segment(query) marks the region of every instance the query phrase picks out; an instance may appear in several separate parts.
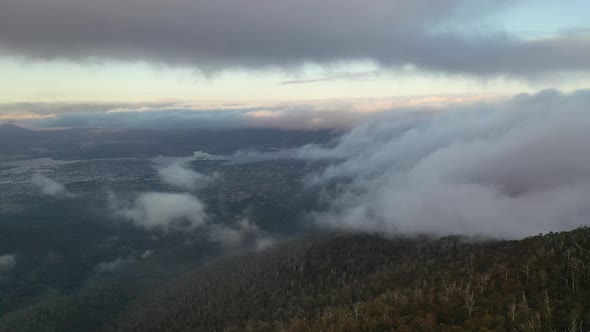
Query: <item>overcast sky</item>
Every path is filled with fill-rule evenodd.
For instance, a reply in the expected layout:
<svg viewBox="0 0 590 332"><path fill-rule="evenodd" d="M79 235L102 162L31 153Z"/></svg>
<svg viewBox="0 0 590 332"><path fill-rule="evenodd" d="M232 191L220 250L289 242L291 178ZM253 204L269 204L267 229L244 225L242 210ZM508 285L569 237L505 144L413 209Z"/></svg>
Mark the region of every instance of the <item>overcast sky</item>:
<svg viewBox="0 0 590 332"><path fill-rule="evenodd" d="M590 129L590 0L103 0L0 0L0 120L35 128L89 127L160 128L238 128L269 127L289 129L350 128L332 147L307 146L297 150L296 158L312 159L336 157L341 161L308 178L310 187L346 177L349 182L333 197L327 197L327 209L313 213L318 224L350 230L443 234L454 232L513 238L554 230L574 228L588 221L590 214L590 159L587 152ZM191 194L146 193L133 201L113 206L113 213L143 227L178 227L178 220L189 218L191 228L209 227L206 206ZM189 191L213 181L178 165L158 170L163 183ZM240 240L241 233L266 237L246 220L227 229L210 228L211 238L226 244ZM69 196L65 187L38 173L32 181L45 196ZM293 151L271 153L273 158Z"/></svg>
<svg viewBox="0 0 590 332"><path fill-rule="evenodd" d="M0 6L0 104L81 102L90 103L151 103L166 100L221 104L231 102L314 100L348 98L375 98L415 95L456 94L503 95L537 91L548 87L571 91L590 86L590 2L583 0L561 2L544 0L463 1L459 0L175 0L2 0ZM3 119L30 113L27 107L0 114Z"/></svg>

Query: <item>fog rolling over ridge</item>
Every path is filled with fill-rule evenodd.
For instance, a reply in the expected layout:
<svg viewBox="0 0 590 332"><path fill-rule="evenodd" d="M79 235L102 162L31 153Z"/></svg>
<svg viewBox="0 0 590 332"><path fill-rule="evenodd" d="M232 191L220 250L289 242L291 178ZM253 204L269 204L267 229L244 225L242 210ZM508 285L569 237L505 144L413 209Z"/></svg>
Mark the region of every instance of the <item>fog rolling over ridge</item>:
<svg viewBox="0 0 590 332"><path fill-rule="evenodd" d="M504 238L519 238L540 233L569 229L588 224L590 217L590 157L588 145L590 138L590 91L586 90L564 95L551 89L532 95L518 95L508 101L495 104L482 104L428 113L392 113L377 120L359 124L340 138L335 146L328 148L311 144L293 152L296 157L306 159L340 158L320 173L307 176L307 184L311 187L346 180L322 199L326 208L313 213L318 225L345 230L409 235L426 234L441 236L452 234L481 235Z"/></svg>
<svg viewBox="0 0 590 332"><path fill-rule="evenodd" d="M443 236L451 234L479 235L511 239L586 225L590 217L590 165L587 143L590 139L590 90L579 90L568 94L555 90L544 90L534 94L520 94L506 100L455 104L444 107L403 107L359 116L352 128L340 136L332 136L297 148L293 143L282 149L268 150L269 144L262 144L267 150L245 147L222 158L208 161L240 169L244 165L271 161L294 159L312 162L321 161L321 166L307 169L302 183L304 192L319 193L312 205L305 211L315 227L369 233ZM174 192L154 192L149 186L138 193L137 200L126 205L110 205L114 214L147 229L157 226L165 229L184 219L188 220L189 229L197 229L205 223L207 213L201 205L203 187L214 192L218 186L235 186L230 192L239 196L244 184L231 183L244 177L225 179L225 175L214 167L205 174L194 169L195 158L187 157L150 166L158 181ZM44 173L34 173L31 180L38 193L48 197L73 198L68 187ZM304 129L300 132L278 132L266 140L294 135L307 135ZM217 230L208 226L203 228L207 232L228 235L232 229ZM174 131L152 131L165 137ZM248 229L237 222L233 230ZM149 113L137 113L137 122L144 116ZM318 140L311 131L309 142ZM105 141L105 146L112 146L118 151L115 144ZM251 130L250 136L254 137L258 131ZM192 141L182 143L188 148ZM45 131L30 132L41 135Z"/></svg>

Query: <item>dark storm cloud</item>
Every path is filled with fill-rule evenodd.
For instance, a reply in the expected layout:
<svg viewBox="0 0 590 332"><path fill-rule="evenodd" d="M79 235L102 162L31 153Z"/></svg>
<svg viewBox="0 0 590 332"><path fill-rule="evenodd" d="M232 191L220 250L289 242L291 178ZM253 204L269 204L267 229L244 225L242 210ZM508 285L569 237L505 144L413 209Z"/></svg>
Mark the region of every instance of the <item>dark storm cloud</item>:
<svg viewBox="0 0 590 332"><path fill-rule="evenodd" d="M31 59L67 59L77 61L99 61L103 59L138 60L175 65L195 66L205 71L240 67L253 68L276 67L291 69L305 63L329 64L351 60L373 60L384 66L413 65L421 69L479 75L504 74L526 76L552 71L590 70L590 39L587 34L566 35L540 40L522 40L499 31L478 36L455 33L443 28L447 22L460 23L465 20L473 20L505 5L509 1L496 1L493 5L455 0L420 1L414 0L249 0L172 0L168 1L150 0L4 0L0 5L0 53L21 56ZM465 14L467 5L472 8Z"/></svg>

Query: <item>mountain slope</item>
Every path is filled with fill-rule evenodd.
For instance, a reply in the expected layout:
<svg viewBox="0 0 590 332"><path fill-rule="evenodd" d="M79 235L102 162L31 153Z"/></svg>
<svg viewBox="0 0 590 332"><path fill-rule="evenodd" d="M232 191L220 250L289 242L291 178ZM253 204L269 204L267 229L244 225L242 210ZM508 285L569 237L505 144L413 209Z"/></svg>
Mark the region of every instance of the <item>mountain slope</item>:
<svg viewBox="0 0 590 332"><path fill-rule="evenodd" d="M133 306L120 323L119 331L196 330L265 331L472 331L478 330L513 331L565 330L569 328L586 332L590 326L590 229L581 229L568 233L551 234L512 242L469 243L459 236L436 241L403 239L388 240L370 236L354 236L340 237L283 249L278 252L209 268L168 289L163 290Z"/></svg>
<svg viewBox="0 0 590 332"><path fill-rule="evenodd" d="M172 280L157 290L125 297L117 312L109 309L103 289L100 294L85 293L11 314L0 321L0 331L35 331L42 327L44 331L380 331L562 331L587 331L590 327L590 228L581 228L571 232L554 233L515 241L471 242L462 237L450 237L438 240L397 238L389 239L366 235L326 236L286 243L269 251L217 261L178 279ZM108 315L100 319L88 320L88 316ZM22 328L26 320L28 328Z"/></svg>

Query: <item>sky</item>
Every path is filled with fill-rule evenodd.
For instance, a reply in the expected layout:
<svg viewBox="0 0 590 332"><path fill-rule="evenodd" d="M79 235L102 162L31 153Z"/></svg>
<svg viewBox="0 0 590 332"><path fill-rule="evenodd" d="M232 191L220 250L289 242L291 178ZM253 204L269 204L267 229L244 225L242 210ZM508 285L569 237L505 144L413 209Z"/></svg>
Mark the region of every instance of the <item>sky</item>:
<svg viewBox="0 0 590 332"><path fill-rule="evenodd" d="M374 232L444 235L448 232L514 238L555 230L575 228L587 222L590 211L590 160L587 153L590 131L590 2L586 0L553 1L542 0L141 0L1 0L0 5L0 120L35 129L80 128L234 129L238 128L345 129L331 146L308 145L298 149L268 153L240 151L249 158L293 157L310 160L339 160L305 180L308 186L323 185L342 178L349 179L333 197L326 197L326 210L312 212L315 221L327 227ZM132 203L112 206L115 214L148 229L163 221L174 228L176 220L191 216L190 227L207 227L208 215L191 191L214 180L178 166L159 170L161 180L188 192L184 194L141 195ZM240 232L261 233L246 220L230 230L210 229L221 242L232 242ZM43 195L70 196L65 187L40 175L33 180ZM162 202L173 209L162 209L153 202Z"/></svg>
<svg viewBox="0 0 590 332"><path fill-rule="evenodd" d="M362 99L470 95L485 98L509 96L524 92L532 93L548 88L569 92L590 87L590 2L583 0L558 1L530 0L467 1L463 0L193 0L104 0L3 0L0 5L0 121L52 115L50 110L41 115L30 110L37 105L79 105L77 112L85 112L81 105L132 104L137 107L164 102L217 109L233 103L246 106L285 103L317 104L319 100Z"/></svg>

